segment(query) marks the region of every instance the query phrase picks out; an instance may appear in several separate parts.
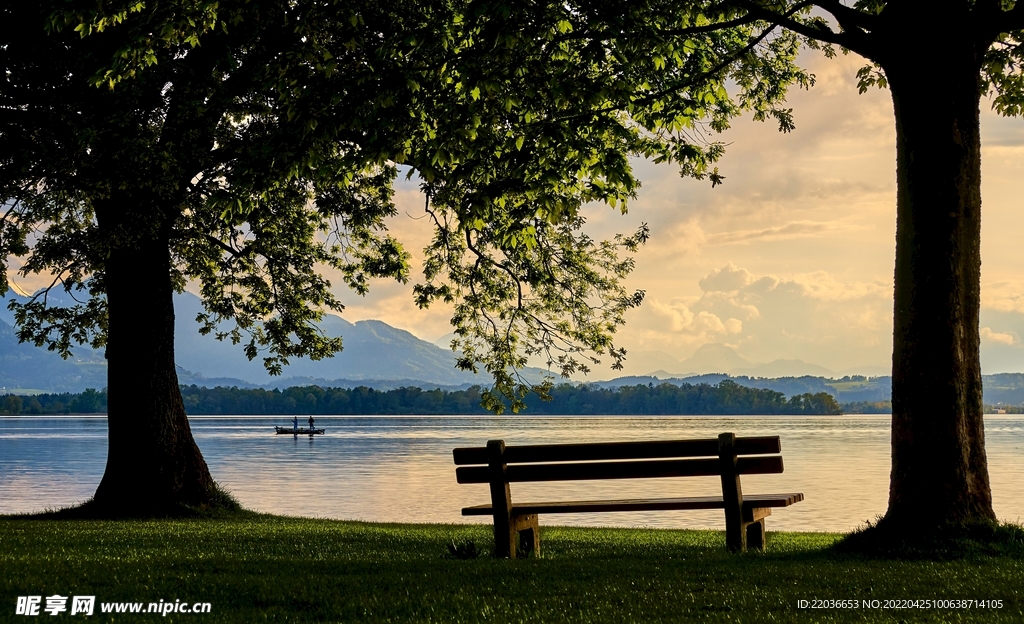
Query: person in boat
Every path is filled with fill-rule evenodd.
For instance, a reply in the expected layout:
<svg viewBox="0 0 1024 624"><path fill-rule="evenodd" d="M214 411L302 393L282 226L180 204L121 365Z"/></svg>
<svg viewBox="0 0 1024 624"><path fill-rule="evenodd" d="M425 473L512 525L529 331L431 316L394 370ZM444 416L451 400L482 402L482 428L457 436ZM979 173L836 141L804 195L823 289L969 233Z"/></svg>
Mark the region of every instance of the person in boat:
<svg viewBox="0 0 1024 624"><path fill-rule="evenodd" d="M297 416L293 416L293 430L296 431L298 430L298 420Z"/></svg>
<svg viewBox="0 0 1024 624"><path fill-rule="evenodd" d="M311 414L308 420L309 426L310 433L314 430L314 419Z"/></svg>

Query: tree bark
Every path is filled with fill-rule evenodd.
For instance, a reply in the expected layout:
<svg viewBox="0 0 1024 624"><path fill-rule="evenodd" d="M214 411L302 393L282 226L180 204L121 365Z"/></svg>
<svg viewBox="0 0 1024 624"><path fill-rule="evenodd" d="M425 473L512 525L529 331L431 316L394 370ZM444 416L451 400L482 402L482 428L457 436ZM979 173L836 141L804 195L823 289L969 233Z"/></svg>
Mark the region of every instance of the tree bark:
<svg viewBox="0 0 1024 624"><path fill-rule="evenodd" d="M105 276L108 312L108 458L104 475L94 497L94 504L103 510L124 515L180 513L185 507L207 507L217 499L217 489L202 455L192 436L179 388L174 359L174 317L170 258L167 240L155 238L111 251L105 267Z"/></svg>
<svg viewBox="0 0 1024 624"><path fill-rule="evenodd" d="M888 512L882 522L912 530L936 529L944 525L994 519L985 452L979 332L981 253L980 56L952 41L947 46L961 48L935 58L934 45L915 52L912 40L882 63L890 86L895 110L897 145L897 205L892 414L892 466Z"/></svg>

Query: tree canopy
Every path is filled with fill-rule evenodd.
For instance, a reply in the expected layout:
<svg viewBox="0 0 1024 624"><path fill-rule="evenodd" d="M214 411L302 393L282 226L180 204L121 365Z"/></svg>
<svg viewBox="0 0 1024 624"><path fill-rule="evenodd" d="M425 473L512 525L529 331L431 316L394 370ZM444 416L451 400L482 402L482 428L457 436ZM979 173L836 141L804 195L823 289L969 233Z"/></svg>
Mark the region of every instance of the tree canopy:
<svg viewBox="0 0 1024 624"><path fill-rule="evenodd" d="M618 285L633 265L619 252L636 250L647 231L602 243L584 235L580 206L596 200L624 209L638 186L628 159L632 154L677 160L691 176L721 178L709 165L722 151L702 133L746 108L789 125L788 112L774 106L790 83L808 84L810 78L793 66L795 36L766 37L764 23L709 30L702 6L681 12L670 4L637 4L624 14L616 3L382 3L306 1L283 3L82 3L6 7L5 22L34 27L39 37L4 41L2 193L9 201L4 222L3 259L22 256L21 274L43 273L84 301L72 309L48 306L43 293L17 311L21 338L68 353L76 341L104 347L106 335L105 263L112 247L159 239L169 244L173 287L199 283L208 313L200 318L203 331L243 343L248 357L262 357L272 372L295 356L325 357L342 346L318 334L311 324L324 309L342 310L321 269L333 268L354 291L364 294L372 277L408 278L407 253L385 230L384 220L394 213L390 186L402 164L421 178L436 232L416 299L422 306L440 300L453 304L462 367L486 366L504 395L520 398L527 388L512 375L528 355L543 353L560 373L586 370L580 352L622 358L610 339L624 312L643 298ZM726 80L740 85L739 96L729 97Z"/></svg>

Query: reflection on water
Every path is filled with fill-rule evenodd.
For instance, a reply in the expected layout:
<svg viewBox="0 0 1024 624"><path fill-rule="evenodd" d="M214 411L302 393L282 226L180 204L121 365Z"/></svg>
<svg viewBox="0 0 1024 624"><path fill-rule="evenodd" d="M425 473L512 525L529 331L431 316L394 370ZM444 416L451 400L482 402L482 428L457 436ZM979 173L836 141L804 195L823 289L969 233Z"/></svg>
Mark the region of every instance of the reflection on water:
<svg viewBox="0 0 1024 624"><path fill-rule="evenodd" d="M806 501L772 515L768 529L846 531L885 511L889 469L889 416L776 417L318 417L316 421L328 434L314 438L274 435L273 424L290 425L290 417L193 417L191 427L216 479L249 508L280 514L401 522L482 522L460 516L460 507L488 502L487 485L457 485L450 451L457 446L482 446L487 439L500 438L511 444L715 437L724 430L743 435L781 435L786 471L780 475L751 475L742 479L745 493L804 492ZM101 417L0 417L0 513L19 513L69 505L89 498L102 476L106 453L106 420ZM719 494L717 477L512 485L514 501ZM1024 441L1024 419L1013 416L986 416L986 436L995 510L1001 519L1016 521L1024 517L1024 474L1018 461ZM724 526L721 512L713 511L590 514L546 516L541 523L675 527Z"/></svg>

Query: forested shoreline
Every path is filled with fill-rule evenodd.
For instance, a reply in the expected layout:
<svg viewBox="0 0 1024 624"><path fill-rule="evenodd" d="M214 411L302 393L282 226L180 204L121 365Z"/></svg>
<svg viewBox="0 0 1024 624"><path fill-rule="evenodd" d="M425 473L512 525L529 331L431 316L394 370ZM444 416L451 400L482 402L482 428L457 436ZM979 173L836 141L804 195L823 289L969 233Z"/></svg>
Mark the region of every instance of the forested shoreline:
<svg viewBox="0 0 1024 624"><path fill-rule="evenodd" d="M800 394L787 399L783 393L765 389L748 388L726 380L716 384L672 384L624 386L616 389L603 389L565 384L552 388L550 402L533 395L527 397L525 415L830 415L843 413L841 406L826 392ZM380 391L365 387L348 388L294 387L283 390L245 389L234 387L208 388L192 385L180 387L188 415L280 415L302 414L325 415L487 415L487 411L480 407L481 387L452 391L409 388ZM3 414L104 414L107 404L107 392L90 389L80 394L66 393L29 396L6 395L0 403Z"/></svg>

